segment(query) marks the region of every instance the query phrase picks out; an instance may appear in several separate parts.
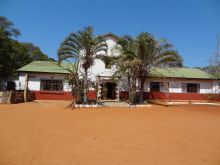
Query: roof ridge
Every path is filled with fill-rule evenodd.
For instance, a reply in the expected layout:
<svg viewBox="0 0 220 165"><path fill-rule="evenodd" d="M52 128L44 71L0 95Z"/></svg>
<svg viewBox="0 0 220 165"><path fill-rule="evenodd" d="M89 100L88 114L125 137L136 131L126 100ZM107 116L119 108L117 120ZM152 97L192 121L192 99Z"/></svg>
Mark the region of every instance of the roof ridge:
<svg viewBox="0 0 220 165"><path fill-rule="evenodd" d="M99 35L103 37L110 36L114 38L117 39L121 38L119 36L111 32L107 32L109 33L105 33L101 35Z"/></svg>

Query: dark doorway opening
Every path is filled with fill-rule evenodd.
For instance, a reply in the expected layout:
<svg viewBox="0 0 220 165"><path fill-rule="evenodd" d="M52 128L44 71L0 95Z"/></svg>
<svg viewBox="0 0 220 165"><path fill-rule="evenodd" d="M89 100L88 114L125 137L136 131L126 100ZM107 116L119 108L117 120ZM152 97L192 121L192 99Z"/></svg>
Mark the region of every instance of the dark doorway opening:
<svg viewBox="0 0 220 165"><path fill-rule="evenodd" d="M106 82L107 94L107 99L116 99L116 83L112 83L108 82L107 84Z"/></svg>
<svg viewBox="0 0 220 165"><path fill-rule="evenodd" d="M15 90L16 86L15 82L11 81L7 81L7 85L6 89L7 91L14 90Z"/></svg>
<svg viewBox="0 0 220 165"><path fill-rule="evenodd" d="M116 99L116 83L110 82L105 82L102 86L102 96L101 98L105 100L106 99L107 99L111 100Z"/></svg>

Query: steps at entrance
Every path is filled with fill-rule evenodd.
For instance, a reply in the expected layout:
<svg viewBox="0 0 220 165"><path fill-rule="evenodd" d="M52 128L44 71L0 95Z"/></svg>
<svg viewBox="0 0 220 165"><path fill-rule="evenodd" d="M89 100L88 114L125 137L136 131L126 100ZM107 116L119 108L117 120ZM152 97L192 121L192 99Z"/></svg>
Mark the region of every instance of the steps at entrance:
<svg viewBox="0 0 220 165"><path fill-rule="evenodd" d="M114 101L101 101L101 103L100 101L101 105L111 107L128 107L128 104L126 102Z"/></svg>

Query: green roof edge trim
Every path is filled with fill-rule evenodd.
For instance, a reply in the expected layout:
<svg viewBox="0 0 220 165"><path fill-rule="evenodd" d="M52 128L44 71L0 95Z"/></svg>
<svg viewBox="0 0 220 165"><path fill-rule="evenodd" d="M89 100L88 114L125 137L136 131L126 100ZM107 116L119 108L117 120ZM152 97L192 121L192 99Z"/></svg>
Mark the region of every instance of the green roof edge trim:
<svg viewBox="0 0 220 165"><path fill-rule="evenodd" d="M198 69L192 68L176 68L172 67L170 68L154 68L150 69L150 72L149 77L153 77L158 78L158 77L169 78L177 78L196 79L218 79L204 71ZM61 63L61 66L59 66L57 62L45 61L34 61L17 70L17 72L27 72L46 73L66 74L69 74L68 68L69 70L71 65L70 63Z"/></svg>
<svg viewBox="0 0 220 165"><path fill-rule="evenodd" d="M172 67L170 68L152 68L150 71L150 76L153 77L164 77L175 78L179 78L196 79L216 79L215 77L204 71L198 69L192 68L180 68Z"/></svg>
<svg viewBox="0 0 220 165"><path fill-rule="evenodd" d="M17 70L17 72L30 72L47 73L52 73L63 74L67 74L70 72L67 69L69 68L68 64L61 64L61 66L58 65L58 62L44 61L34 61Z"/></svg>

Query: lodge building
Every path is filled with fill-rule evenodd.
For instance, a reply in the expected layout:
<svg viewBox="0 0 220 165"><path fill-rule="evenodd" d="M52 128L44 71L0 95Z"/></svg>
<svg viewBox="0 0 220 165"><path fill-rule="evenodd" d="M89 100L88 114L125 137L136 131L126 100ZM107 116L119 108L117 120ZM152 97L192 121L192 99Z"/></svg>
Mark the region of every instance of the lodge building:
<svg viewBox="0 0 220 165"><path fill-rule="evenodd" d="M152 68L149 76L146 80L144 87L144 98L147 99L179 100L207 100L209 94L219 95L220 91L220 81L202 70L191 68ZM3 88L8 89L13 80L16 90L24 90L26 78L28 78L28 90L33 91L36 99L39 100L69 100L73 99L70 86L68 84L66 77L70 73L64 67L58 66L57 62L41 61L35 61L17 70L18 74L16 78L8 78L6 82L2 84ZM110 100L124 100L128 98L128 91L127 80L125 76L119 77L113 80L112 77L116 69L114 65L110 66L98 59L96 59L93 66L89 69L89 77L97 86L97 90L90 88L90 95L99 99ZM103 36L108 46L107 56L116 56L120 53L114 49L117 44L117 39L118 37L110 33ZM140 80L136 80L137 92L140 92Z"/></svg>

